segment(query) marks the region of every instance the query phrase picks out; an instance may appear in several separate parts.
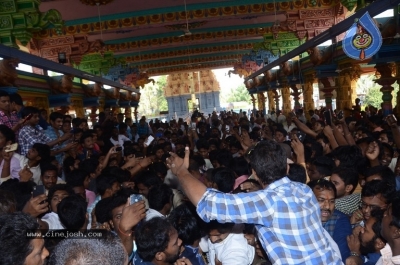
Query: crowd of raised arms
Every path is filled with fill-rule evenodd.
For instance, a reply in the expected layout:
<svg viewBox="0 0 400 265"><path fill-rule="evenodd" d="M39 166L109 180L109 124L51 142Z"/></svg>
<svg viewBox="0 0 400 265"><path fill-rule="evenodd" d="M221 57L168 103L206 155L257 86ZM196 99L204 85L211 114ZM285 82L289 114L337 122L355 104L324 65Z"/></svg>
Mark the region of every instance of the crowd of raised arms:
<svg viewBox="0 0 400 265"><path fill-rule="evenodd" d="M142 118L136 123L122 113L114 113L106 106L90 129L86 119L38 109L31 106L24 106L20 95L0 92L0 265L72 265L173 264L182 265L319 264L400 264L400 161L399 157L400 131L396 118L391 115L383 118L381 111L370 107L361 112L358 102L346 118L338 111L309 110L306 117L301 108L285 115L280 111L264 114L256 111L235 113L230 111L214 112L208 115L195 111L187 122L181 119L164 122ZM59 230L66 234L53 236Z"/></svg>

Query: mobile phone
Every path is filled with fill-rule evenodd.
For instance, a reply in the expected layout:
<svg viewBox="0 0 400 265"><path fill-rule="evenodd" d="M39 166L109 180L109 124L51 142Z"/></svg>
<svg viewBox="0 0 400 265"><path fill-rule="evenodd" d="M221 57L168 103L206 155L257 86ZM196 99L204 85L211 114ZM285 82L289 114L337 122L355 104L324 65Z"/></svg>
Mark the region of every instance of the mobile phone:
<svg viewBox="0 0 400 265"><path fill-rule="evenodd" d="M38 185L34 187L33 188L32 196L35 197L39 196L43 194L45 194L45 189L44 185Z"/></svg>
<svg viewBox="0 0 400 265"><path fill-rule="evenodd" d="M396 124L397 122L397 121L396 117L392 114L393 115L388 115L385 120L386 120L386 121L389 125Z"/></svg>
<svg viewBox="0 0 400 265"><path fill-rule="evenodd" d="M230 132L230 127L231 126L227 125L225 127L226 132Z"/></svg>
<svg viewBox="0 0 400 265"><path fill-rule="evenodd" d="M118 146L120 147L116 147L115 151L120 152L118 151L122 151L122 147Z"/></svg>
<svg viewBox="0 0 400 265"><path fill-rule="evenodd" d="M130 205L131 205L137 202L142 201L144 200L144 196L140 194L131 194L130 197Z"/></svg>
<svg viewBox="0 0 400 265"><path fill-rule="evenodd" d="M24 120L26 121L31 119L33 115L32 113L28 115L27 115Z"/></svg>
<svg viewBox="0 0 400 265"><path fill-rule="evenodd" d="M146 142L145 143L147 146L151 146L149 145L153 142L154 138L153 136L149 135Z"/></svg>
<svg viewBox="0 0 400 265"><path fill-rule="evenodd" d="M18 144L16 143L9 145L4 148L4 151L7 152L12 152L17 150L18 146Z"/></svg>
<svg viewBox="0 0 400 265"><path fill-rule="evenodd" d="M192 122L191 125L192 130L196 130L196 123L194 122Z"/></svg>
<svg viewBox="0 0 400 265"><path fill-rule="evenodd" d="M296 134L296 135L300 142L303 142L305 138L306 134L303 132L298 130Z"/></svg>
<svg viewBox="0 0 400 265"><path fill-rule="evenodd" d="M343 119L344 115L344 114L342 110L338 112L337 119L339 120Z"/></svg>
<svg viewBox="0 0 400 265"><path fill-rule="evenodd" d="M327 125L331 126L332 125L332 121L331 114L330 110L326 110L325 112L324 110L324 116L326 124Z"/></svg>

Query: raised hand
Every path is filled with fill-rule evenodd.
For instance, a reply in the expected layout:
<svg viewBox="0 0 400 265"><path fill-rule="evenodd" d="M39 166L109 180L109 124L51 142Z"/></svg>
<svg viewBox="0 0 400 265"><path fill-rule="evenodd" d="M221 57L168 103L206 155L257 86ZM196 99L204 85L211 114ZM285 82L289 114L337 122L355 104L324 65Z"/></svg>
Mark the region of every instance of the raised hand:
<svg viewBox="0 0 400 265"><path fill-rule="evenodd" d="M30 215L35 218L40 215L47 212L48 211L48 207L49 205L47 201L47 196L44 194L43 194L36 197L33 197L27 202L22 210L22 212L26 213Z"/></svg>

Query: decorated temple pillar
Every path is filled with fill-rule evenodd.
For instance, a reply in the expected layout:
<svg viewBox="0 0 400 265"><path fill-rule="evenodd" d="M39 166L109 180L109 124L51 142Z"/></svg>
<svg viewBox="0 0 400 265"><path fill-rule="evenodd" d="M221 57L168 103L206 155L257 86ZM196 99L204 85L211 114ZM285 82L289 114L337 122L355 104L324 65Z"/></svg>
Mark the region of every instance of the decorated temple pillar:
<svg viewBox="0 0 400 265"><path fill-rule="evenodd" d="M357 93L356 89L357 85L357 81L360 76L362 72L361 67L357 64L353 65L349 64L343 64L339 66L340 72L337 78L338 82L338 85L336 89L337 95L336 104L336 108L339 110L348 111L352 109L353 103L357 97Z"/></svg>
<svg viewBox="0 0 400 265"><path fill-rule="evenodd" d="M294 104L294 110L296 111L301 108L301 106L300 101L299 103L301 93L299 87L298 89L298 84L292 83L290 86L291 90L292 88L292 93L289 94L293 96Z"/></svg>
<svg viewBox="0 0 400 265"><path fill-rule="evenodd" d="M83 118L85 117L85 111L84 113L83 103L82 99L72 99L72 105L74 108L76 115L76 117Z"/></svg>
<svg viewBox="0 0 400 265"><path fill-rule="evenodd" d="M98 114L97 116L96 112L98 108L95 106L94 106L90 108L91 110L91 112L89 116L92 123L93 124L95 124L97 122L97 118Z"/></svg>
<svg viewBox="0 0 400 265"><path fill-rule="evenodd" d="M335 77L325 77L319 79L319 85L320 93L323 92L325 100L326 108L332 110L332 103L333 93L332 93L336 88L336 82Z"/></svg>
<svg viewBox="0 0 400 265"><path fill-rule="evenodd" d="M272 92L273 92L273 96L275 103L275 109L276 111L280 110L280 102L279 98L281 97L276 89L273 89Z"/></svg>
<svg viewBox="0 0 400 265"><path fill-rule="evenodd" d="M254 98L254 94L250 94L253 107L253 110L256 110L256 101L257 101L255 97Z"/></svg>
<svg viewBox="0 0 400 265"><path fill-rule="evenodd" d="M282 98L282 110L284 115L288 115L291 111L291 101L290 94L291 96L290 89L289 85L285 85L281 90Z"/></svg>
<svg viewBox="0 0 400 265"><path fill-rule="evenodd" d="M380 78L376 79L375 82L383 87L379 90L383 93L382 98L383 102L382 103L382 107L383 115L386 116L390 114L392 114L392 101L393 95L392 97L392 92L394 89L392 86L395 81L396 81L396 77L393 77L393 73L395 70L395 65L391 63L378 63L375 67L377 71L380 75Z"/></svg>
<svg viewBox="0 0 400 265"><path fill-rule="evenodd" d="M271 110L275 109L274 93L272 90L270 90L267 92L268 100L269 111L273 111Z"/></svg>
<svg viewBox="0 0 400 265"><path fill-rule="evenodd" d="M126 107L125 110L125 118L132 118L132 111L131 107Z"/></svg>
<svg viewBox="0 0 400 265"><path fill-rule="evenodd" d="M258 110L260 111L264 111L266 110L265 101L265 97L263 92L259 92L257 95Z"/></svg>
<svg viewBox="0 0 400 265"><path fill-rule="evenodd" d="M315 72L312 72L305 75L305 79L303 95L303 106L305 115L308 115L308 110L313 110L315 109L313 97L313 84L315 81Z"/></svg>

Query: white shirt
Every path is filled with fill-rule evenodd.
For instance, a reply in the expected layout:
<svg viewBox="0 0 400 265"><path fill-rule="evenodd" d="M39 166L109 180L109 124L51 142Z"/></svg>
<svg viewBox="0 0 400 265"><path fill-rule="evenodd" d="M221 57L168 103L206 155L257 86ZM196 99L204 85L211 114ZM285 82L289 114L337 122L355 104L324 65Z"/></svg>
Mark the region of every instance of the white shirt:
<svg viewBox="0 0 400 265"><path fill-rule="evenodd" d="M396 256L392 256L392 251L388 243L383 249L380 250L382 256L380 258L377 262L376 265L400 265L400 255Z"/></svg>
<svg viewBox="0 0 400 265"><path fill-rule="evenodd" d="M49 212L51 213L48 213L41 218L41 220L47 223L48 223L49 229L65 229L65 228L61 223L58 214L53 212Z"/></svg>
<svg viewBox="0 0 400 265"><path fill-rule="evenodd" d="M146 213L145 221L147 221L153 218L157 217L161 217L165 218L166 217L159 212L153 209L149 208Z"/></svg>
<svg viewBox="0 0 400 265"><path fill-rule="evenodd" d="M19 172L21 170L27 165L28 165L29 159L25 156L19 155L21 154L14 153L13 157L16 157L19 161L19 167L13 168L15 169L10 169L12 172L17 171ZM40 179L41 173L40 165L39 165L35 167L30 167L28 166L29 169L33 174L32 180L37 184L40 185L41 183ZM19 176L18 177L19 179Z"/></svg>
<svg viewBox="0 0 400 265"><path fill-rule="evenodd" d="M213 244L208 238L208 244L210 259L210 265L215 265L215 259L217 258L222 264L237 265L247 265L252 264L255 255L255 251L254 247L249 245L246 239L243 234L239 234L231 233L221 242Z"/></svg>
<svg viewBox="0 0 400 265"><path fill-rule="evenodd" d="M118 141L114 140L111 136L110 140L111 142L114 146L117 145L121 146L123 149L123 145L125 141L132 141L129 138L124 135L119 134L118 137Z"/></svg>

